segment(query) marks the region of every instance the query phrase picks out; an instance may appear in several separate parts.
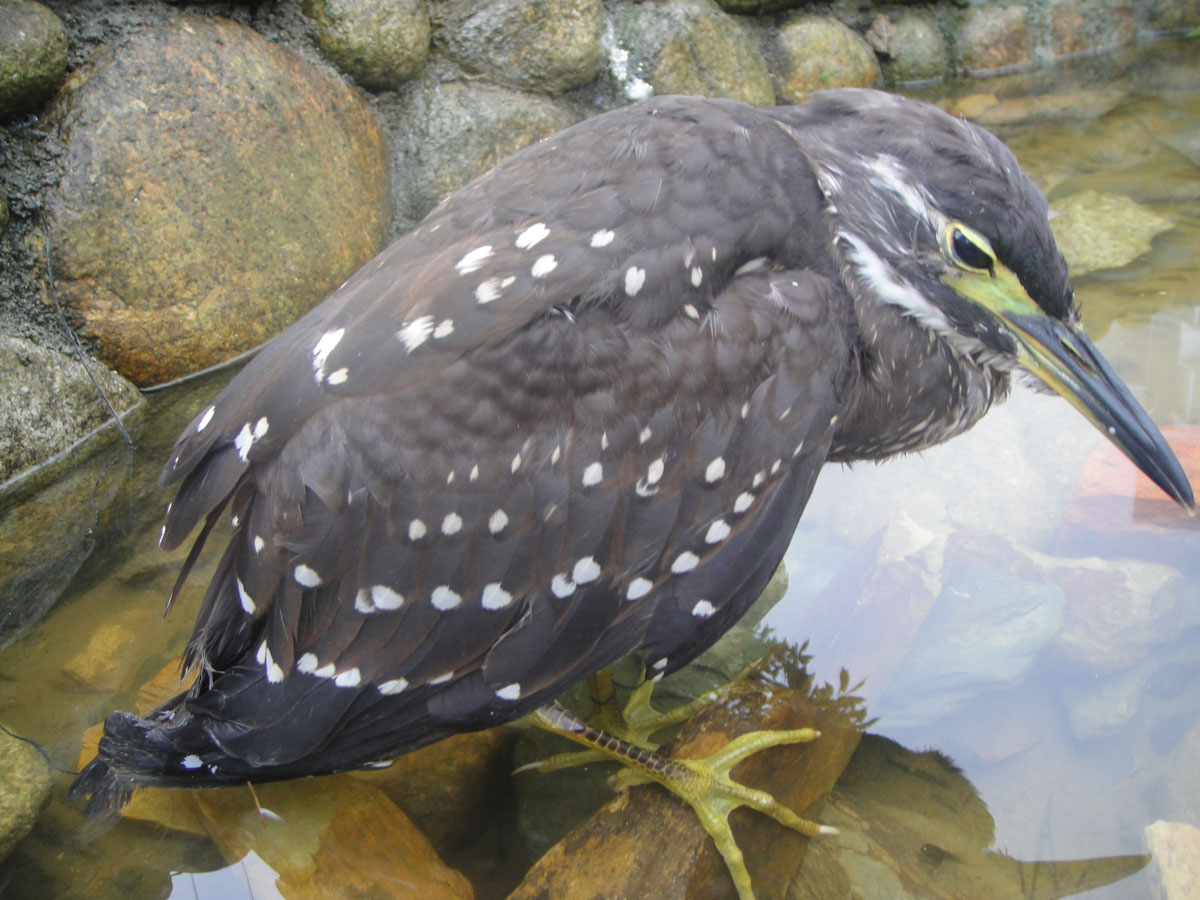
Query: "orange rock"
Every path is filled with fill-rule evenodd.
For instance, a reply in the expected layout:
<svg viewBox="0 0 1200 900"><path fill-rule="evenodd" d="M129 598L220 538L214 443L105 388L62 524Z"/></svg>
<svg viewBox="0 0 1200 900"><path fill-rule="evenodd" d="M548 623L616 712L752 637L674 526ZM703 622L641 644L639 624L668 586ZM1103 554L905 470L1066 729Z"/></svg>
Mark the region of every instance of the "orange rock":
<svg viewBox="0 0 1200 900"><path fill-rule="evenodd" d="M735 898L735 890L724 863L691 808L656 785L634 788L622 793L590 819L578 826L536 863L508 900L593 900L597 897L651 898L669 900ZM711 705L700 712L663 751L678 747L677 756L704 755L747 731L816 726L823 735L810 743L771 748L751 756L734 770L735 780L767 791L802 816L812 817L820 808L859 741L858 728L831 710L813 704L799 691L779 687L769 696L753 692L737 695L737 701ZM757 812L741 809L732 813L731 823L759 897L783 896L810 841Z"/></svg>
<svg viewBox="0 0 1200 900"><path fill-rule="evenodd" d="M1083 468L1075 494L1066 511L1058 551L1066 555L1105 555L1114 558L1147 558L1179 566L1181 560L1194 559L1200 536L1200 517L1192 517L1169 498L1116 449L1105 441L1090 454ZM1182 426L1163 426L1162 432L1176 454L1194 488L1200 488L1200 427Z"/></svg>
<svg viewBox="0 0 1200 900"><path fill-rule="evenodd" d="M380 789L345 775L261 785L254 788L196 792L196 801L218 850L232 865L252 853L277 874L276 889L287 900L333 900L368 897L380 900L471 900L475 894L463 875L445 866L427 839Z"/></svg>
<svg viewBox="0 0 1200 900"><path fill-rule="evenodd" d="M355 771L350 776L380 788L405 811L438 849L444 851L461 845L477 835L481 818L494 800L495 786L505 780L512 768L511 755L512 732L504 727L479 732L460 734L397 758L388 769Z"/></svg>

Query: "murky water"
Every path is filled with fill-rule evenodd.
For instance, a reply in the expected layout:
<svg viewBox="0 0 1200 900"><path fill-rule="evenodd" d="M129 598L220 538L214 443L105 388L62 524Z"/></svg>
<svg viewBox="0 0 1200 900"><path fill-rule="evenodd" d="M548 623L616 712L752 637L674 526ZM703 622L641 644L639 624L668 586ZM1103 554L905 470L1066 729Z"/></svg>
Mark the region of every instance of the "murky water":
<svg viewBox="0 0 1200 900"><path fill-rule="evenodd" d="M1104 441L1061 400L1019 392L967 436L915 458L824 473L787 558L790 590L766 620L779 636L809 643L817 673L834 681L843 667L862 680L874 731L913 748L937 747L960 766L995 818L995 845L1021 860L1059 860L1143 852L1146 828L1159 820L1200 826L1200 531L1148 494L1136 502L1106 495L1133 492L1132 466L1103 459ZM1135 261L1076 278L1087 329L1158 423L1179 426L1172 441L1200 441L1200 68L1192 45L1159 44L1123 58L1061 67L1051 74L961 86L962 95L997 92L982 105L1055 207L1088 190L1128 198L1169 225ZM182 648L212 560L200 563L177 609L164 621L161 608L185 551L164 555L154 544L166 496L152 485L173 436L228 376L217 376L150 399L136 453L111 448L96 482L111 514L64 600L35 628L0 654L0 722L40 743L65 770L76 767L83 732L113 708L133 706L137 690ZM64 774L33 833L0 868L0 890L10 897L275 897L256 854L233 870L208 836L144 824L90 825L66 799ZM1150 870L1087 896L1150 900ZM497 896L513 875L476 858L479 897Z"/></svg>

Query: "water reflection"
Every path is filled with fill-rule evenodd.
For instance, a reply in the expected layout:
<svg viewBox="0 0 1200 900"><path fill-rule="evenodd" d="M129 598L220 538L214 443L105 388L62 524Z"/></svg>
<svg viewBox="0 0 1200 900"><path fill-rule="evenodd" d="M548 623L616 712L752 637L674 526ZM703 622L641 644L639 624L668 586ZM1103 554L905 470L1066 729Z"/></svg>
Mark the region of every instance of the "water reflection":
<svg viewBox="0 0 1200 900"><path fill-rule="evenodd" d="M821 861L826 850L773 850L791 838L770 823L747 822L764 872L804 854L804 866L763 878L871 879L871 885L914 884L927 896L1051 897L1092 888L1140 867L1142 848L1171 846L1170 822L1200 825L1200 530L1157 498L1084 422L1057 399L1019 393L965 437L916 459L824 473L787 558L791 586L766 620L778 635L809 641L817 680L838 684L842 667L866 676L863 693L880 735L845 753L853 761L869 751L874 762L807 783L839 787L827 814L874 825L860 840L847 820L845 858ZM1049 100L994 108L995 124L1055 203L1088 190L1126 197L1172 224L1144 254L1123 267L1097 270L1076 281L1089 331L1158 422L1180 426L1170 439L1179 447L1199 445L1200 277L1195 250L1200 244L1200 68L1190 56L1172 65L1170 44L1118 63L1120 81L1073 95L1099 61L1052 72L1050 85L1024 75L1012 90L1035 88ZM138 454L110 447L73 490L4 498L14 509L27 500L48 515L17 529L52 562L27 577L31 597L54 598L73 579L66 599L0 657L0 719L39 741L67 768L75 763L81 734L110 710L134 706L138 687L169 664L184 642L212 560L202 561L177 610L164 622L160 613L181 555L165 556L153 546L165 497L153 484L174 434L220 387L212 380L153 401L138 433ZM290 871L282 859L311 845L291 832L276 856L237 834L274 835L281 823L264 820L248 790L213 796L193 831L132 822L92 827L62 797L61 783L31 835L0 868L0 885L9 897L288 897L275 879L312 880L311 860ZM565 808L561 782L520 777L513 798L506 778L484 813L472 806L454 833L434 839L438 852L472 874L476 897L503 897L552 835L533 840L520 812L544 825L548 807ZM258 800L289 823L303 819L296 803L336 812L317 782L267 788ZM361 888L357 844L333 853L326 896ZM687 825L662 798L647 821L649 865L663 867L657 836ZM394 820L401 803L370 782L338 792L344 802L368 796ZM1090 896L1144 900L1153 894L1146 872ZM685 693L707 690L724 669L700 666ZM379 884L395 874L396 840L380 851ZM893 740L912 747L936 746L954 759L962 774L938 757L902 750ZM833 759L847 744L831 738L802 751ZM763 772L764 779L812 771L802 760ZM695 877L720 875L719 863L700 862ZM919 819L923 800L938 800L937 812ZM791 889L819 897L812 885L798 880ZM1002 103L1009 87L987 85ZM1200 452L1187 451L1194 476Z"/></svg>

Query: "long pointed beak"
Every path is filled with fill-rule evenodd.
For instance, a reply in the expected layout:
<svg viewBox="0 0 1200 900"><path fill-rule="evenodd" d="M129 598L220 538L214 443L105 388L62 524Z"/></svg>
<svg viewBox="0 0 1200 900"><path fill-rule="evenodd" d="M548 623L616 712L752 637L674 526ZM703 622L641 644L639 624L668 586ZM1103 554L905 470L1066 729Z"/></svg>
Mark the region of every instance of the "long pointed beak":
<svg viewBox="0 0 1200 900"><path fill-rule="evenodd" d="M1030 315L1009 310L1001 314L1020 344L1020 361L1027 369L1073 405L1144 473L1167 494L1192 514L1196 511L1192 488L1178 460L1159 430L1079 326L1036 314Z"/></svg>

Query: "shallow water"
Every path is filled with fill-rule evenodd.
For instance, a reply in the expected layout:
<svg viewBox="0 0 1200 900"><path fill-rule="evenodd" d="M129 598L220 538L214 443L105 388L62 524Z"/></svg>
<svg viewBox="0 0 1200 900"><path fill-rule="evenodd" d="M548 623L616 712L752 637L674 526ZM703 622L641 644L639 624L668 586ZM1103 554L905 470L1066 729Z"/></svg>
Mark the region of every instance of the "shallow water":
<svg viewBox="0 0 1200 900"><path fill-rule="evenodd" d="M835 682L841 667L862 680L874 730L912 748L938 747L963 769L995 817L996 846L1025 861L1142 853L1145 828L1158 820L1200 823L1200 528L1153 500L1110 500L1079 485L1099 464L1104 441L1060 399L1019 392L969 434L919 457L824 472L787 557L789 592L766 619L777 635L808 643L816 672ZM1200 69L1187 44L1160 44L1117 59L1088 61L1035 76L958 86L960 95L997 92L992 121L1055 205L1086 189L1127 197L1171 224L1137 260L1075 279L1085 322L1102 351L1159 423L1200 430ZM82 732L114 708L130 708L138 686L170 661L186 639L213 555L201 561L173 615L164 620L161 609L185 550L163 555L154 544L166 496L152 484L174 434L220 387L221 375L152 398L136 453L111 449L104 478L121 480L124 511L104 534L62 601L37 627L0 653L0 722L42 744L60 767L75 768ZM264 880L252 878L257 859L229 869L210 840L144 825L92 826L64 798L65 774L34 832L0 868L0 890L10 897L264 897ZM1150 900L1154 876L1148 871L1087 896ZM1119 461L1110 468L1119 490L1132 491L1132 468ZM1021 98L1032 94L1056 98L1051 120ZM510 873L479 879L479 897L494 896Z"/></svg>

